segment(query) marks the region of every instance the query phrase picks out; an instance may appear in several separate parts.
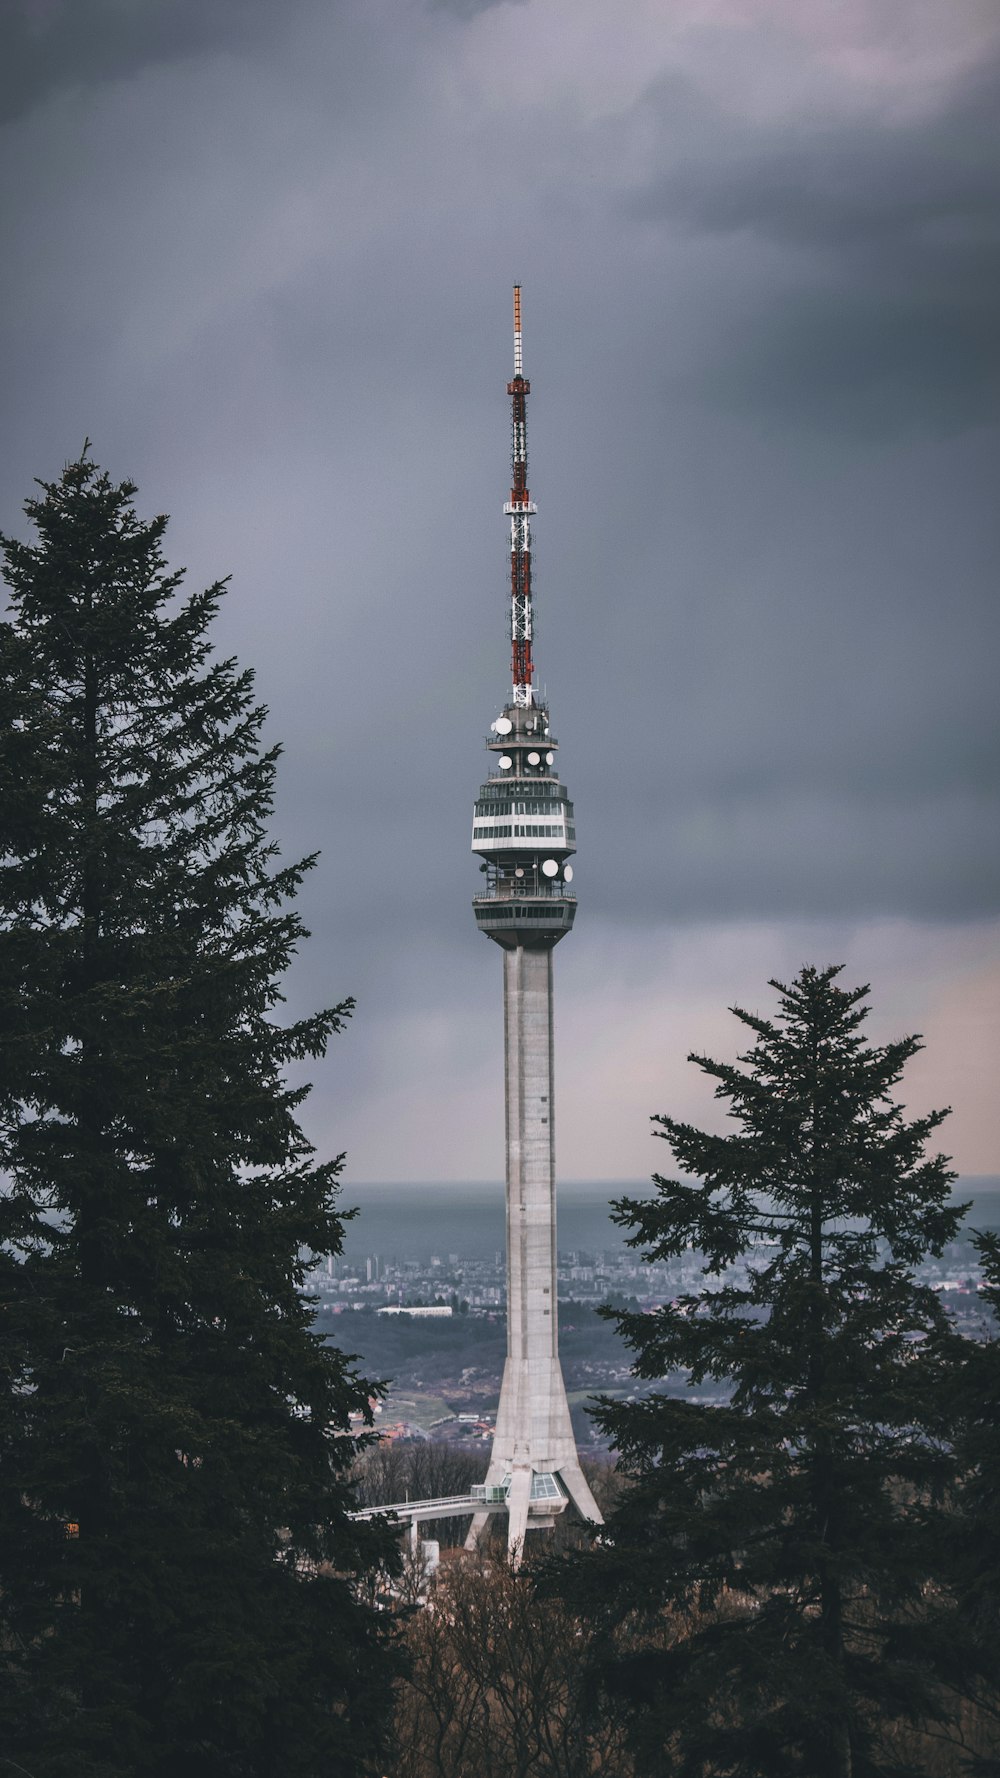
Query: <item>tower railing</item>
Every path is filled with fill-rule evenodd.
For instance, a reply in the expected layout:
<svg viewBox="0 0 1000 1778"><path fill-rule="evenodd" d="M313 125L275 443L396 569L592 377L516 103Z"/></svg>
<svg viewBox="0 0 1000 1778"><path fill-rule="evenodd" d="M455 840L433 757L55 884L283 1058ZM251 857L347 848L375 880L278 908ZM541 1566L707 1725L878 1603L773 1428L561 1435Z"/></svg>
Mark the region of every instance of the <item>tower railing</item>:
<svg viewBox="0 0 1000 1778"><path fill-rule="evenodd" d="M511 882L504 880L491 885L473 897L475 903L486 901L515 899L521 897L534 900L543 899L576 903L576 896L561 884L553 884L544 878L537 881Z"/></svg>

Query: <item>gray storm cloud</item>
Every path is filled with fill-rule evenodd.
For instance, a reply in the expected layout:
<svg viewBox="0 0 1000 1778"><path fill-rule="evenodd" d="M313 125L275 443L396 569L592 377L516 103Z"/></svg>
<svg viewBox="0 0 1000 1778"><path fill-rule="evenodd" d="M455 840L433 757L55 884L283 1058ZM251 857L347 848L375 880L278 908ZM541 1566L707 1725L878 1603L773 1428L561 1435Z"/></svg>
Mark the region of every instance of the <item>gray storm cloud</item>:
<svg viewBox="0 0 1000 1778"><path fill-rule="evenodd" d="M471 928L468 830L485 729L506 695L505 562L510 283L524 283L540 669L578 811L581 912L566 975L591 984L615 932L632 955L675 934L810 922L811 944L880 921L916 923L934 938L995 917L1000 873L995 695L998 186L997 32L975 0L941 13L904 4L819 7L809 19L775 0L668 9L637 3L626 32L594 1L290 4L18 0L1 87L5 408L0 525L16 532L33 475L53 476L89 434L109 471L138 480L142 510L173 513L167 552L199 583L233 572L219 643L253 665L286 753L278 788L281 835L289 851L323 851L304 903L315 936L292 995L359 994L359 1022L341 1054L361 1168L392 1058L394 1105L444 1092L456 1120L455 1169L490 1174L473 1137L495 1029L492 960ZM581 1055L590 987L579 989L565 1055Z"/></svg>
<svg viewBox="0 0 1000 1778"><path fill-rule="evenodd" d="M142 0L141 6L123 5L120 0L8 0L4 22L4 53L0 69L0 122L19 117L60 90L78 90L127 79L152 66L190 60L218 49L238 52L286 23L294 5L278 9L268 0L217 0L206 6L199 0Z"/></svg>
<svg viewBox="0 0 1000 1778"><path fill-rule="evenodd" d="M773 243L796 260L777 299L751 318L739 352L723 350L707 384L722 402L867 436L958 431L996 421L1000 402L1000 321L993 295L1000 277L1000 176L996 120L1000 110L1000 61L991 57L958 84L932 119L796 122L790 127L736 128L736 121L686 97L681 109L689 140L677 141L675 83L649 100L663 130L659 153L665 167L633 195L636 218L676 225L696 235L734 235Z"/></svg>

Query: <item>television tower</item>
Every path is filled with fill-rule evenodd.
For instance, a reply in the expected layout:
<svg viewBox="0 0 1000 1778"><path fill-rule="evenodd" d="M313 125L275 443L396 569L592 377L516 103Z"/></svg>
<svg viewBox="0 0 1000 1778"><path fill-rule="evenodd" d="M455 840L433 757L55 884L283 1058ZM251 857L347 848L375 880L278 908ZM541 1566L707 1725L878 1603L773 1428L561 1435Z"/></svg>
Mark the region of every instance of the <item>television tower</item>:
<svg viewBox="0 0 1000 1778"><path fill-rule="evenodd" d="M572 927L576 908L570 859L575 852L574 808L553 767L557 744L550 731L548 708L533 686L531 552L531 517L537 510L528 493L526 407L531 385L523 375L520 286L514 287L514 376L510 384L512 486L504 511L510 520L512 680L511 698L493 724L486 745L496 762L476 801L471 850L481 858L485 882L472 904L479 929L503 949L504 982L506 1140L507 1351L491 1457L483 1492L488 1502L507 1497L509 1552L519 1561L528 1528L549 1528L570 1499L587 1520L603 1521L580 1465L558 1353L553 1068L553 948ZM489 1514L474 1515L465 1547L474 1549Z"/></svg>

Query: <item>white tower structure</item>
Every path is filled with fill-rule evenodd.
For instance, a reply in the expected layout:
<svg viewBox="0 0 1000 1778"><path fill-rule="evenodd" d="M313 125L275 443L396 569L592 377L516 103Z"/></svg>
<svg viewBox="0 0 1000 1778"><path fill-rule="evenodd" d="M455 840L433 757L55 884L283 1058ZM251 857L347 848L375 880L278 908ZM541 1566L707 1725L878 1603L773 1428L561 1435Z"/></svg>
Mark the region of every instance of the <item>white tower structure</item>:
<svg viewBox="0 0 1000 1778"><path fill-rule="evenodd" d="M531 386L523 376L520 287L514 289L514 379L507 387L512 409L512 488L504 509L511 526L512 695L486 740L494 765L475 805L472 850L481 857L485 883L473 903L478 928L503 949L505 1036L507 1300L507 1351L494 1439L484 1492L487 1503L507 1499L509 1552L519 1561L527 1529L549 1527L570 1500L589 1521L602 1518L579 1463L558 1352L553 1042L553 948L572 927L577 903L570 889L576 841L573 806L554 769L557 744L550 731L548 708L533 688L530 520L536 510L527 487L526 399ZM475 1514L465 1547L474 1548L489 1514Z"/></svg>

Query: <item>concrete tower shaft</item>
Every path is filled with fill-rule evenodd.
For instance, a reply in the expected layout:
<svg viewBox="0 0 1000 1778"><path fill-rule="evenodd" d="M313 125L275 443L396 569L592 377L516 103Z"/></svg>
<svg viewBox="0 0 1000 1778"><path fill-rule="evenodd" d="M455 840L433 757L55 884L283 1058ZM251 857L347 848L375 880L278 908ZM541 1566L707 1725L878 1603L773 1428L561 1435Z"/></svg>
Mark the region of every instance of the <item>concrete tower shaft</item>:
<svg viewBox="0 0 1000 1778"><path fill-rule="evenodd" d="M557 1472L578 1461L558 1353L553 1036L553 947L520 945L504 949L504 976L506 1123L508 1341L495 1442L512 1468L525 1464L537 1471Z"/></svg>
<svg viewBox="0 0 1000 1778"><path fill-rule="evenodd" d="M480 789L473 821L472 847L486 881L473 903L478 929L503 949L506 1135L507 1352L486 1487L487 1498L507 1499L509 1553L519 1561L528 1528L550 1526L570 1499L586 1519L601 1522L601 1515L580 1467L558 1353L553 1024L553 948L572 928L576 910L571 859L576 849L575 810L554 768L558 746L550 731L548 708L532 690L529 502L525 480L527 456L523 398L529 387L521 373L520 291L515 291L515 383L508 386L514 413L514 487L506 510L512 517L512 626L515 670L512 697L486 739L496 766ZM526 577L518 581L517 525L522 517L527 544ZM475 1514L466 1547L474 1547L489 1517L485 1512ZM518 652L519 625L524 625L528 648Z"/></svg>

